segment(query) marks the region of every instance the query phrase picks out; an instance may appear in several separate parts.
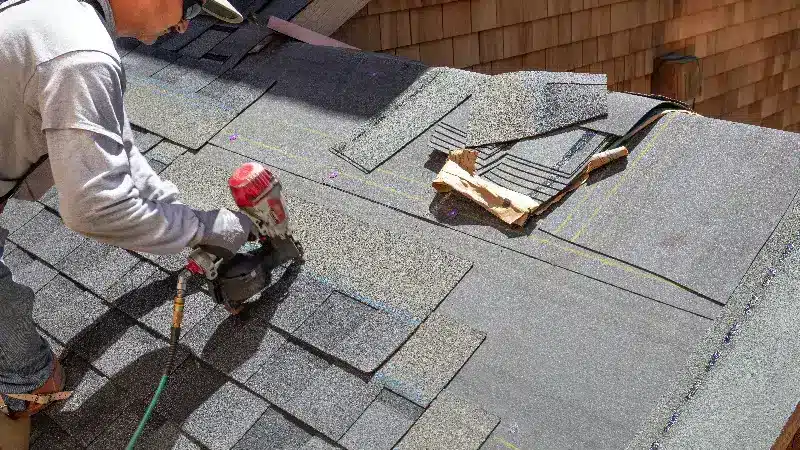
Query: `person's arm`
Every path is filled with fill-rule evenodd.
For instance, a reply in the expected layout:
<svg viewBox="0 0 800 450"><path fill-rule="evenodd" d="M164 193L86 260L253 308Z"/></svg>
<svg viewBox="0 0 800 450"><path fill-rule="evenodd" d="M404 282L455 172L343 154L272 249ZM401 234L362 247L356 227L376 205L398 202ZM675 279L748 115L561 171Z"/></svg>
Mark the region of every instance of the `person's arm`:
<svg viewBox="0 0 800 450"><path fill-rule="evenodd" d="M225 210L211 213L193 210L174 201L178 191L157 178L139 152L126 151L122 137L125 117L122 101L121 67L110 56L97 52L78 52L62 56L39 67L36 76L42 127L46 136L51 167L60 198L60 213L65 224L72 229L95 239L124 248L158 254L176 253L188 246L213 245L235 251L246 239L252 225L245 216Z"/></svg>

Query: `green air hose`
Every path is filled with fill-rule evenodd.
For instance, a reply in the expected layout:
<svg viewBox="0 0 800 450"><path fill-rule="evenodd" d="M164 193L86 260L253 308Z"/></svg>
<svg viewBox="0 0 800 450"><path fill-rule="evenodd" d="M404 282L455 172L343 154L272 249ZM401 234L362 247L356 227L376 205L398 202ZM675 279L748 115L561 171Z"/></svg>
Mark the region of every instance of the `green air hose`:
<svg viewBox="0 0 800 450"><path fill-rule="evenodd" d="M126 450L133 450L151 416L162 393L166 387L169 376L171 372L180 335L184 306L184 288L186 280L192 273L185 269L178 276L176 291L176 295L173 301L173 318L170 336L170 344L168 356L161 379L149 405L144 414L134 434L128 443Z"/></svg>

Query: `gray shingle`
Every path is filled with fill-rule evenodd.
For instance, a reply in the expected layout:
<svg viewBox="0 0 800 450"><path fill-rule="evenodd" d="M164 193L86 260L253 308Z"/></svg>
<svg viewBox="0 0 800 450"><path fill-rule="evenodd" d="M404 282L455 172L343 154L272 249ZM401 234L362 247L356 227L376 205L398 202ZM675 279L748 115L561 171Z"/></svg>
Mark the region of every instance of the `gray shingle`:
<svg viewBox="0 0 800 450"><path fill-rule="evenodd" d="M45 419L46 414L37 414L32 420L32 427L30 443L30 450L72 450L83 447L79 442L72 437L64 430L57 425L50 419Z"/></svg>
<svg viewBox="0 0 800 450"><path fill-rule="evenodd" d="M163 138L146 130L142 130L137 128L132 128L134 138L134 142L137 147L142 154L145 154L156 145L163 140Z"/></svg>
<svg viewBox="0 0 800 450"><path fill-rule="evenodd" d="M177 275L160 271L155 273L138 288L129 292L116 300L115 305L122 310L165 337L169 338L172 319L172 305L176 290ZM184 293L185 306L181 332L187 333L210 312L214 309L216 305L208 294L200 288L202 281L197 277L189 277Z"/></svg>
<svg viewBox="0 0 800 450"><path fill-rule="evenodd" d="M68 255L80 246L86 243L87 239L66 227L58 216L48 210L42 210L23 227L10 235L9 239L52 265L56 266Z"/></svg>
<svg viewBox="0 0 800 450"><path fill-rule="evenodd" d="M122 64L129 79L136 76L141 77L149 77L178 59L178 54L156 46L150 46L142 44L132 51L121 58Z"/></svg>
<svg viewBox="0 0 800 450"><path fill-rule="evenodd" d="M148 261L139 261L137 264L112 285L108 287L101 297L111 303L115 303L122 297L126 295L133 295L133 291L137 289L155 273L159 269L155 265Z"/></svg>
<svg viewBox="0 0 800 450"><path fill-rule="evenodd" d="M642 96L616 92L608 92L608 113L607 117L584 124L585 128L620 136L624 135L632 129L637 123L648 115L652 111L657 108L672 107L683 109L680 105L674 103Z"/></svg>
<svg viewBox="0 0 800 450"><path fill-rule="evenodd" d="M206 31L180 51L182 55L195 58L200 58L231 33L228 32L212 29Z"/></svg>
<svg viewBox="0 0 800 450"><path fill-rule="evenodd" d="M296 330L333 291L331 286L314 277L304 269L296 273L290 270L285 272L281 275L273 274L273 280L277 279L271 286L264 291L261 302L253 308L253 314L263 318L271 324L285 331L292 333Z"/></svg>
<svg viewBox="0 0 800 450"><path fill-rule="evenodd" d="M372 403L347 432L340 442L346 448L352 450L390 450L396 444L423 412L422 408L387 390L382 390L378 398Z"/></svg>
<svg viewBox="0 0 800 450"><path fill-rule="evenodd" d="M427 407L485 339L485 333L477 331L455 320L440 314L433 314L417 331L383 367L375 374L375 379L386 387L423 407Z"/></svg>
<svg viewBox="0 0 800 450"><path fill-rule="evenodd" d="M346 295L336 292L329 297L301 326L294 335L326 353L331 353L338 344L377 312L377 310Z"/></svg>
<svg viewBox="0 0 800 450"><path fill-rule="evenodd" d="M260 370L253 375L246 383L247 387L266 398L272 403L284 409L288 408L294 398L301 394L311 384L313 379L323 372L330 364L316 356L291 343L286 343L263 364Z"/></svg>
<svg viewBox="0 0 800 450"><path fill-rule="evenodd" d="M155 410L170 421L181 424L196 410L214 395L227 381L224 376L198 360L190 357L184 360L182 364L173 372L169 379L169 388L165 390Z"/></svg>
<svg viewBox="0 0 800 450"><path fill-rule="evenodd" d="M300 448L311 439L311 435L297 425L290 421L279 412L272 408L268 408L264 413L233 448L237 450L270 449L283 449Z"/></svg>
<svg viewBox="0 0 800 450"><path fill-rule="evenodd" d="M335 146L332 150L366 172L370 172L401 149L461 103L481 85L488 77L482 75L455 69L433 68L423 75L378 116L368 121L355 131L351 139L342 144Z"/></svg>
<svg viewBox="0 0 800 450"><path fill-rule="evenodd" d="M192 412L183 424L183 429L206 446L213 450L226 450L232 447L258 419L268 407L267 402L229 382L218 389L204 402Z"/></svg>
<svg viewBox="0 0 800 450"><path fill-rule="evenodd" d="M217 307L187 334L181 338L181 343L191 349L197 356L238 381L244 383L286 342L281 335L270 329L262 320L257 318L247 321L242 321L238 316L233 316L223 308Z"/></svg>
<svg viewBox="0 0 800 450"><path fill-rule="evenodd" d="M410 321L407 317L397 316L386 310L378 310L351 333L340 341L330 352L334 356L346 362L351 366L362 372L369 373L374 371L394 353L397 348L405 342L408 337L418 326L417 321Z"/></svg>
<svg viewBox="0 0 800 450"><path fill-rule="evenodd" d="M315 436L310 439L306 444L301 447L301 450L337 450L337 447L331 444L320 438Z"/></svg>
<svg viewBox="0 0 800 450"><path fill-rule="evenodd" d="M38 291L55 277L57 273L55 270L35 259L25 251L11 242L7 242L4 248L2 259L4 263L11 271L15 282L28 287L34 291Z"/></svg>
<svg viewBox="0 0 800 450"><path fill-rule="evenodd" d="M35 322L48 333L63 343L68 343L74 338L89 328L108 308L96 297L89 292L83 290L59 274L37 293L33 309L33 317Z"/></svg>
<svg viewBox="0 0 800 450"><path fill-rule="evenodd" d="M169 142L163 141L150 150L148 154L148 158L158 161L166 165L170 164L182 154L186 152L186 148L180 146Z"/></svg>
<svg viewBox="0 0 800 450"><path fill-rule="evenodd" d="M479 448L499 422L499 418L489 413L465 400L450 394L444 393L427 409L398 444L396 448L403 450L409 449L454 448L475 449Z"/></svg>
<svg viewBox="0 0 800 450"><path fill-rule="evenodd" d="M335 366L330 366L323 372L314 378L311 384L299 395L292 400L286 409L296 417L332 439L338 441L344 434L378 395L380 391L379 385L371 382L365 382L354 375L350 374Z"/></svg>
<svg viewBox="0 0 800 450"><path fill-rule="evenodd" d="M148 450L204 450L181 430L179 426L172 422L165 422L158 430L151 434L145 434L137 445L137 449Z"/></svg>
<svg viewBox="0 0 800 450"><path fill-rule="evenodd" d="M39 200L40 203L53 210L60 213L60 200L57 188L53 185Z"/></svg>
<svg viewBox="0 0 800 450"><path fill-rule="evenodd" d="M160 39L157 45L164 50L175 52L188 45L195 39L219 21L215 18L201 14L191 21L188 29L183 34L177 33L171 33L167 36Z"/></svg>
<svg viewBox="0 0 800 450"><path fill-rule="evenodd" d="M12 198L7 201L0 218L0 227L7 229L9 233L13 233L26 224L44 208L39 202L23 201Z"/></svg>
<svg viewBox="0 0 800 450"><path fill-rule="evenodd" d="M190 252L190 249L187 248L176 254L153 254L142 252L137 252L138 254L147 259L168 272L176 272L182 269L186 266ZM162 176L162 178L169 179L169 178Z"/></svg>
<svg viewBox="0 0 800 450"><path fill-rule="evenodd" d="M46 412L55 422L83 445L87 445L100 435L106 427L118 417L131 400L122 389L118 388L106 378L98 374L84 361L77 357L69 357L63 363L66 381L65 390L70 390L74 392L69 399L55 403Z"/></svg>
<svg viewBox="0 0 800 450"><path fill-rule="evenodd" d="M674 113L659 120L639 145L632 148L623 172L595 182L585 194L571 196L537 226L562 238L654 272L721 302L725 302L757 253L789 206L800 182L800 154L785 149L800 147L800 135L691 115ZM752 214L742 214L742 211L756 211Z"/></svg>
<svg viewBox="0 0 800 450"><path fill-rule="evenodd" d="M511 141L542 134L607 114L607 80L605 75L543 72L515 72L492 76L472 99L468 130L468 144L472 146Z"/></svg>
<svg viewBox="0 0 800 450"><path fill-rule="evenodd" d="M82 245L69 254L56 266L61 272L90 289L97 294L101 294L128 272L141 260L134 255L121 248L112 246L93 240L87 239Z"/></svg>
<svg viewBox="0 0 800 450"><path fill-rule="evenodd" d="M156 174L160 174L165 168L166 170L167 165L159 161L146 157L148 163L153 170Z"/></svg>
<svg viewBox="0 0 800 450"><path fill-rule="evenodd" d="M223 73L223 68L221 64L217 62L204 59L199 59L186 56L181 56L177 61L161 70L148 79L149 80L160 85L163 93L173 96L192 95L210 83L218 76ZM190 101L190 97L186 97L186 101Z"/></svg>
<svg viewBox="0 0 800 450"><path fill-rule="evenodd" d="M101 435L86 448L92 450L117 450L125 448L136 430L147 408L148 404L141 401L134 401L127 405L117 419L106 428ZM160 427L165 424L165 419L156 414L152 414L144 429L142 436L147 437L158 431ZM136 449L141 448L140 443L143 439L142 437L137 443Z"/></svg>

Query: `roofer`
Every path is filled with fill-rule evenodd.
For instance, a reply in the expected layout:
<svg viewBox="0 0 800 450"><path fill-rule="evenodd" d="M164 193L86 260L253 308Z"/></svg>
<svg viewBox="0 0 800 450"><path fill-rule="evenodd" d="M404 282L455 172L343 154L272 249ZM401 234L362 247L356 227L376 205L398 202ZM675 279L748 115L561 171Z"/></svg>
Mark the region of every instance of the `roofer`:
<svg viewBox="0 0 800 450"><path fill-rule="evenodd" d="M0 165L0 209L12 197L27 200L36 199L54 183L58 190L60 215L66 226L88 237L123 248L158 254L178 253L186 247L202 246L218 255L232 255L248 238L253 223L244 215L223 209L209 212L194 210L178 202L178 188L159 177L137 149L123 104L125 76L114 42L115 37L132 37L149 44L168 31L185 32L189 21L203 10L224 21L238 23L243 17L225 0L161 0L0 0ZM14 282L9 268L2 263L2 249L9 231L0 228L0 395L0 408L15 418L38 412L43 406L24 393L45 394L63 390L64 375L48 344L36 331L32 316L33 291Z"/></svg>

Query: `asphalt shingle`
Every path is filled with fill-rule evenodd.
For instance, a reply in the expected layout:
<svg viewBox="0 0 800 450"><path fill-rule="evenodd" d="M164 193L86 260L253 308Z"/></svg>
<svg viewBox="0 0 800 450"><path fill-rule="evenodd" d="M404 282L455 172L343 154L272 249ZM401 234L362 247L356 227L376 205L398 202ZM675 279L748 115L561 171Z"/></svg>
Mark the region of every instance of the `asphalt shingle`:
<svg viewBox="0 0 800 450"><path fill-rule="evenodd" d="M134 291L149 279L155 272L159 270L157 266L148 261L140 261L131 269L113 284L107 288L105 292L100 296L111 304L117 301L123 296L130 295L129 292Z"/></svg>
<svg viewBox="0 0 800 450"><path fill-rule="evenodd" d="M544 72L512 72L491 77L472 99L468 130L468 144L474 146L511 141L543 134L607 114L607 82L606 75Z"/></svg>
<svg viewBox="0 0 800 450"><path fill-rule="evenodd" d="M9 239L52 265L58 266L60 262L77 248L86 243L87 239L66 227L58 216L48 210L42 210L22 227L10 235Z"/></svg>
<svg viewBox="0 0 800 450"><path fill-rule="evenodd" d="M168 165L175 161L180 155L186 152L186 148L180 146L169 142L163 141L151 149L148 154L148 158L153 159L162 163Z"/></svg>
<svg viewBox="0 0 800 450"><path fill-rule="evenodd" d="M32 419L32 426L30 444L30 450L72 450L83 447L83 445L54 423L50 424L45 424L41 418L46 416L43 414L39 414Z"/></svg>
<svg viewBox="0 0 800 450"><path fill-rule="evenodd" d="M201 443L213 450L226 450L232 447L237 442L268 408L268 403L228 381L193 411L183 423L183 429Z"/></svg>
<svg viewBox="0 0 800 450"><path fill-rule="evenodd" d="M360 371L366 373L370 373L374 371L394 353L396 349L405 342L408 337L418 326L418 322L404 317L395 315L386 310L378 310L372 314L360 325L348 335L342 339L331 349L330 353Z"/></svg>
<svg viewBox="0 0 800 450"><path fill-rule="evenodd" d="M422 408L387 390L382 390L378 397L349 429L339 443L346 448L352 450L388 450L394 448L394 446L420 416L423 412Z"/></svg>
<svg viewBox="0 0 800 450"><path fill-rule="evenodd" d="M159 84L164 91L174 96L187 95L192 95L212 82L218 76L223 73L223 68L221 64L215 61L211 61L206 59L199 59L187 56L181 56L178 60L153 75L148 80Z"/></svg>
<svg viewBox="0 0 800 450"><path fill-rule="evenodd" d="M185 56L196 58L200 58L230 34L229 32L219 30L211 29L206 31L181 50L179 53Z"/></svg>
<svg viewBox="0 0 800 450"><path fill-rule="evenodd" d="M63 273L99 295L103 293L136 265L141 260L133 254L121 248L108 245L88 238L84 243L66 256L56 267Z"/></svg>
<svg viewBox="0 0 800 450"><path fill-rule="evenodd" d="M26 224L38 214L44 208L40 203L31 201L23 201L12 198L7 201L0 218L0 227L5 228L9 233L13 233Z"/></svg>
<svg viewBox="0 0 800 450"><path fill-rule="evenodd" d="M148 131L137 128L132 127L132 130L134 138L134 142L137 147L142 154L145 154L156 145L164 139L162 137Z"/></svg>
<svg viewBox="0 0 800 450"><path fill-rule="evenodd" d="M266 398L272 403L283 409L288 410L294 399L308 388L316 377L325 371L329 364L320 358L291 343L287 343L276 352L268 358L259 371L254 374L246 383L247 387Z"/></svg>
<svg viewBox="0 0 800 450"><path fill-rule="evenodd" d="M87 448L89 450L118 450L126 447L129 441L135 432L141 419L146 411L148 404L141 401L134 401L127 405L117 419L110 424L97 439L92 442ZM156 414L152 414L144 429L142 436L149 436L158 431L160 427L164 425L165 419ZM143 448L140 444L143 439L138 440L136 449ZM163 448L169 448L165 446Z"/></svg>
<svg viewBox="0 0 800 450"><path fill-rule="evenodd" d="M336 292L329 297L302 325L294 335L326 353L330 353L338 344L378 311L373 308L346 295Z"/></svg>
<svg viewBox="0 0 800 450"><path fill-rule="evenodd" d="M396 447L401 450L414 449L445 448L454 448L475 449L479 448L499 422L498 417L463 399L446 393L440 396L422 415Z"/></svg>
<svg viewBox="0 0 800 450"><path fill-rule="evenodd" d="M615 92L608 92L608 113L607 117L597 120L591 121L583 125L586 128L601 132L622 136L629 132L635 125L647 116L654 110L658 108L671 108L684 109L680 104L642 96Z"/></svg>
<svg viewBox="0 0 800 450"><path fill-rule="evenodd" d="M33 257L24 250L18 247L11 242L7 242L3 250L2 258L4 263L10 270L13 276L14 282L28 287L34 291L38 291L55 277L58 272Z"/></svg>
<svg viewBox="0 0 800 450"><path fill-rule="evenodd" d="M186 359L175 370L169 379L169 388L165 390L156 407L156 411L168 420L177 424L182 424L199 408L207 401L223 386L229 381L225 377L206 364L191 357ZM156 377L161 374L155 373Z"/></svg>
<svg viewBox="0 0 800 450"><path fill-rule="evenodd" d="M68 343L91 326L99 318L109 309L96 297L89 292L81 290L78 286L62 276L58 275L37 293L33 308L33 317L35 322L48 333L63 343Z"/></svg>
<svg viewBox="0 0 800 450"><path fill-rule="evenodd" d="M268 449L281 449L300 448L311 439L311 435L307 432L292 422L276 410L272 408L268 408L264 413L233 448L235 450L249 450L261 448Z"/></svg>
<svg viewBox="0 0 800 450"><path fill-rule="evenodd" d="M118 388L107 379L94 371L88 363L77 357L69 357L63 363L66 381L65 390L70 390L74 392L69 399L55 403L46 412L58 425L84 446L88 445L102 433L108 425L120 415L131 400L122 389Z"/></svg>
<svg viewBox="0 0 800 450"><path fill-rule="evenodd" d="M298 328L333 291L332 287L316 278L304 269L300 269L297 274L291 270L285 272L281 275L273 274L278 280L265 290L261 299L261 303L253 308L253 314L261 317L272 325L293 334Z"/></svg>
<svg viewBox="0 0 800 450"><path fill-rule="evenodd" d="M386 364L376 374L374 378L388 388L421 406L427 407L485 339L485 333L477 331L455 320L440 314L433 314Z"/></svg>
<svg viewBox="0 0 800 450"><path fill-rule="evenodd" d="M348 429L358 418L380 392L380 385L370 382L364 382L359 378L335 366L329 366L326 370L315 377L309 386L288 405L287 410L296 417L332 439L337 440L341 438Z"/></svg>
<svg viewBox="0 0 800 450"><path fill-rule="evenodd" d="M122 65L126 72L126 76L130 78L135 76L142 77L149 77L178 59L178 54L168 50L155 46L150 46L142 44L121 58Z"/></svg>

